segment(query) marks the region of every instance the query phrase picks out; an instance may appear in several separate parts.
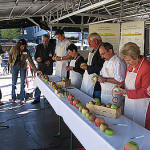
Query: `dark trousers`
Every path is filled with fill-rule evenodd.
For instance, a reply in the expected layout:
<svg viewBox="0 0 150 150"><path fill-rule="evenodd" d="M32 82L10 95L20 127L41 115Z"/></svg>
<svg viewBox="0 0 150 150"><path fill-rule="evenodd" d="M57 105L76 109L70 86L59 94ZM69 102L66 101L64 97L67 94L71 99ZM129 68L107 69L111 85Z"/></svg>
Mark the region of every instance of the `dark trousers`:
<svg viewBox="0 0 150 150"><path fill-rule="evenodd" d="M2 93L0 88L0 99L2 99Z"/></svg>

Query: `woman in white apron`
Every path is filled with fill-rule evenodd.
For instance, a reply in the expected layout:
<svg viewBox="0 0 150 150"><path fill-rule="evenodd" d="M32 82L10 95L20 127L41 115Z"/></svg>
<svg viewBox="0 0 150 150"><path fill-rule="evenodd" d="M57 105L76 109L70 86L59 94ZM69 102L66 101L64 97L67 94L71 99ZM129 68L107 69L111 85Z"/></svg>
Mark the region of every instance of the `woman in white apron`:
<svg viewBox="0 0 150 150"><path fill-rule="evenodd" d="M124 115L128 118L132 120L142 126L145 127L150 130L150 115L149 104L150 98L147 94L147 88L150 83L149 76L150 78L150 64L144 57L140 56L140 50L138 46L134 43L130 42L126 44L125 44L122 49L120 53L122 58L124 59L129 66L126 73L126 77L123 86L124 84L125 89L120 88L120 91L114 93L117 94L125 94L125 100Z"/></svg>
<svg viewBox="0 0 150 150"><path fill-rule="evenodd" d="M73 44L72 44L68 46L67 51L70 53L68 54L74 58L75 59L71 60L70 65L65 68L67 69L65 70L70 71L70 75L69 77L71 80L71 85L72 85L77 88L80 89L80 88L82 81L82 76L84 72L84 70L80 68L81 63L84 63L84 58L78 54L77 49L77 47Z"/></svg>
<svg viewBox="0 0 150 150"><path fill-rule="evenodd" d="M56 46L55 54L53 58L53 60L56 60L56 64L55 75L61 77L61 78L66 77L67 77L67 72L65 68L67 67L65 66L68 66L69 59L71 59L71 58L68 53L67 51L67 47L72 43L67 39L65 38L64 33L62 30L59 30L55 32L56 37L58 40L59 41Z"/></svg>

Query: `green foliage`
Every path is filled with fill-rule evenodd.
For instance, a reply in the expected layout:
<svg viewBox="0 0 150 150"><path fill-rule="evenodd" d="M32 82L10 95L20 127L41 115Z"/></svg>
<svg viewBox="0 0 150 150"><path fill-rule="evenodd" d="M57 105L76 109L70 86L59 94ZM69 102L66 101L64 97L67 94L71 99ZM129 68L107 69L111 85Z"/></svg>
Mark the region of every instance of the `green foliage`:
<svg viewBox="0 0 150 150"><path fill-rule="evenodd" d="M1 38L6 39L12 40L13 39L18 39L20 35L20 29L18 28L14 29L2 29L0 30Z"/></svg>

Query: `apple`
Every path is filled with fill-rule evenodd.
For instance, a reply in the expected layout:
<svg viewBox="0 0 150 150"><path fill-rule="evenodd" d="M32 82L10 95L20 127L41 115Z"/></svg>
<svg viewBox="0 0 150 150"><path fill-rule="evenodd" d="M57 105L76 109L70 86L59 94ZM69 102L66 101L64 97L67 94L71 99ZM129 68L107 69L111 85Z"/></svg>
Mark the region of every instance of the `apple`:
<svg viewBox="0 0 150 150"><path fill-rule="evenodd" d="M70 100L69 102L72 106L73 104L73 100Z"/></svg>
<svg viewBox="0 0 150 150"><path fill-rule="evenodd" d="M94 97L93 102L97 103L95 102L99 102L101 101L97 98L95 98Z"/></svg>
<svg viewBox="0 0 150 150"><path fill-rule="evenodd" d="M55 82L51 82L51 86L52 86L57 84Z"/></svg>
<svg viewBox="0 0 150 150"><path fill-rule="evenodd" d="M81 105L82 107L82 104L80 103L78 103L77 102L76 107L78 110Z"/></svg>
<svg viewBox="0 0 150 150"><path fill-rule="evenodd" d="M96 116L95 115L91 115L90 117L89 115L89 121L94 123L96 118Z"/></svg>
<svg viewBox="0 0 150 150"><path fill-rule="evenodd" d="M92 82L95 83L99 80L98 79L97 76L93 76L92 78Z"/></svg>
<svg viewBox="0 0 150 150"><path fill-rule="evenodd" d="M47 84L50 84L50 81L47 81Z"/></svg>
<svg viewBox="0 0 150 150"><path fill-rule="evenodd" d="M118 109L118 106L114 104L112 104L111 107L113 109Z"/></svg>
<svg viewBox="0 0 150 150"><path fill-rule="evenodd" d="M103 107L106 107L106 105L104 104L100 105Z"/></svg>
<svg viewBox="0 0 150 150"><path fill-rule="evenodd" d="M75 97L75 96L71 94L68 95L68 99L69 101L76 98Z"/></svg>
<svg viewBox="0 0 150 150"><path fill-rule="evenodd" d="M116 87L112 90L115 91L119 91L119 89L120 88Z"/></svg>
<svg viewBox="0 0 150 150"><path fill-rule="evenodd" d="M132 141L131 141L127 143L126 143L124 147L124 150L139 150L139 147L137 143Z"/></svg>
<svg viewBox="0 0 150 150"><path fill-rule="evenodd" d="M88 113L89 111L89 109L88 108L84 108L82 109L82 113L85 117L86 113Z"/></svg>
<svg viewBox="0 0 150 150"><path fill-rule="evenodd" d="M67 81L68 79L64 77L63 76L62 81Z"/></svg>
<svg viewBox="0 0 150 150"><path fill-rule="evenodd" d="M84 107L83 106L79 106L79 111L82 112L82 110Z"/></svg>
<svg viewBox="0 0 150 150"><path fill-rule="evenodd" d="M108 124L106 123L102 123L100 126L100 130L103 132L105 132L105 130L109 128Z"/></svg>
<svg viewBox="0 0 150 150"><path fill-rule="evenodd" d="M96 104L92 101L90 101L89 104L94 104L92 105Z"/></svg>
<svg viewBox="0 0 150 150"><path fill-rule="evenodd" d="M37 60L40 61L43 59L40 57L38 57Z"/></svg>
<svg viewBox="0 0 150 150"><path fill-rule="evenodd" d="M103 117L97 117L95 120L95 125L99 127L101 127L99 126L103 123L105 123L105 121Z"/></svg>
<svg viewBox="0 0 150 150"><path fill-rule="evenodd" d="M88 65L85 63L81 63L81 66Z"/></svg>
<svg viewBox="0 0 150 150"><path fill-rule="evenodd" d="M111 103L106 103L106 107L109 108L111 108Z"/></svg>
<svg viewBox="0 0 150 150"><path fill-rule="evenodd" d="M114 132L111 128L109 128L105 130L106 135L111 136L115 133Z"/></svg>
<svg viewBox="0 0 150 150"><path fill-rule="evenodd" d="M74 100L73 101L73 106L77 107L76 106L76 104L80 103L80 101L76 99Z"/></svg>
<svg viewBox="0 0 150 150"><path fill-rule="evenodd" d="M89 120L89 118L92 114L93 113L90 112L86 113L86 118L88 118Z"/></svg>
<svg viewBox="0 0 150 150"><path fill-rule="evenodd" d="M100 102L96 102L95 105L100 106L101 106L101 103Z"/></svg>
<svg viewBox="0 0 150 150"><path fill-rule="evenodd" d="M147 91L150 91L150 84L147 89Z"/></svg>

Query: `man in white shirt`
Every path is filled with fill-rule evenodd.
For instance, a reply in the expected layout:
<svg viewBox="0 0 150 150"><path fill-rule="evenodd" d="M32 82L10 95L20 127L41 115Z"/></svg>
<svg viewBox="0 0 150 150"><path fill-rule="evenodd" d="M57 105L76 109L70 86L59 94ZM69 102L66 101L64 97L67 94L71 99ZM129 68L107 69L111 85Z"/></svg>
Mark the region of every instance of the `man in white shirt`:
<svg viewBox="0 0 150 150"><path fill-rule="evenodd" d="M68 60L72 58L69 54L67 50L67 47L71 44L70 40L69 40L65 37L64 32L63 30L57 30L55 33L56 38L58 39L58 43L57 43L55 51L55 56L54 54L53 60L57 61L56 62L56 70L55 75L61 77L61 78L66 77L67 77L66 65L67 67L68 65Z"/></svg>
<svg viewBox="0 0 150 150"><path fill-rule="evenodd" d="M105 42L107 43L103 43L99 49L99 52L101 56L105 61L103 65L101 72L100 70L100 75L98 77L98 81L100 82L101 86L101 102L106 103L115 103L119 106L122 105L122 96L118 96L114 95L112 91L116 84L119 84L124 80L126 71L126 63L119 57L114 53L113 46L109 43Z"/></svg>

